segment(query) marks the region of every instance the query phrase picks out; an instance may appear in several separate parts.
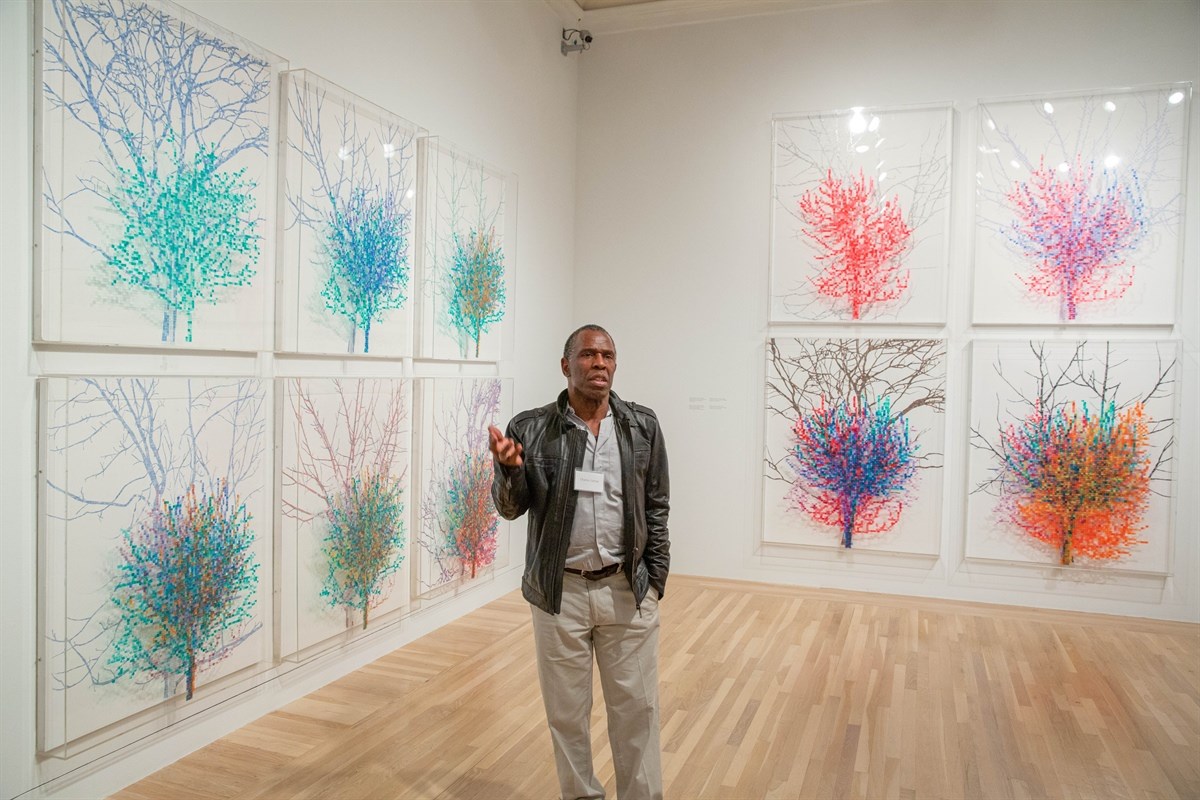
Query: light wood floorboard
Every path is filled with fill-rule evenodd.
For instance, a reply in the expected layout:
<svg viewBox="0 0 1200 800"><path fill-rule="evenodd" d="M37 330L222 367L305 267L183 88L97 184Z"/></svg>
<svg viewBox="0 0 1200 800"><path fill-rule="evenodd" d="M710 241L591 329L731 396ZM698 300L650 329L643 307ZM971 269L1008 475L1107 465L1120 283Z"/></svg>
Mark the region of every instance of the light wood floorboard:
<svg viewBox="0 0 1200 800"><path fill-rule="evenodd" d="M1200 797L1200 625L673 576L663 604L660 671L664 779L668 798L880 798L1139 800ZM555 797L556 785L533 657L530 612L514 592L227 736L117 794L119 800L439 798L457 800ZM597 773L613 798L612 761L597 680L592 724Z"/></svg>

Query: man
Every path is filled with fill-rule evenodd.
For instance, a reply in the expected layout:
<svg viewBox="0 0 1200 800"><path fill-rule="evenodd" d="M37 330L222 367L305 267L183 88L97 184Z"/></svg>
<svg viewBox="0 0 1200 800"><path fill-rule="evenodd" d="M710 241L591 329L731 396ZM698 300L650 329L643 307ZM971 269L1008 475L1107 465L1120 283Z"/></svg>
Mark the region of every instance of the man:
<svg viewBox="0 0 1200 800"><path fill-rule="evenodd" d="M598 325L585 325L568 336L560 366L568 386L555 403L518 414L504 433L490 427L490 447L496 463L492 495L500 514L510 520L529 512L523 595L531 603L539 676L563 799L604 798L604 788L594 775L589 725L592 702L592 658L599 666L620 800L662 798L657 680L658 603L664 593L669 566L669 482L665 444L653 411L622 400L611 391L617 353L610 335Z"/></svg>

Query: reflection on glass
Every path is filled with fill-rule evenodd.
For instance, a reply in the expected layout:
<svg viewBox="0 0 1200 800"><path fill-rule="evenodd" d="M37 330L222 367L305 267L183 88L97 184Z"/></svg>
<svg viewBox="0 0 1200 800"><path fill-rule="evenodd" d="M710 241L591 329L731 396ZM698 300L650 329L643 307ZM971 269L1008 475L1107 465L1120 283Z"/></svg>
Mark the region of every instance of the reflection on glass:
<svg viewBox="0 0 1200 800"><path fill-rule="evenodd" d="M1168 102L1173 105L1179 104L1184 98L1184 93L1181 91L1174 91L1168 98Z"/></svg>

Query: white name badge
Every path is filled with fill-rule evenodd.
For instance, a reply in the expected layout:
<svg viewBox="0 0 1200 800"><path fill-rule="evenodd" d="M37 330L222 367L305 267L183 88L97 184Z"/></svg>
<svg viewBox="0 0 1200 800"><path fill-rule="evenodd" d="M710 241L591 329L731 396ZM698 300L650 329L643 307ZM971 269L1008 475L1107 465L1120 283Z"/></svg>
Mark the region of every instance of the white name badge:
<svg viewBox="0 0 1200 800"><path fill-rule="evenodd" d="M577 469L575 471L575 490L580 492L599 493L604 491L604 473L600 472L594 472Z"/></svg>

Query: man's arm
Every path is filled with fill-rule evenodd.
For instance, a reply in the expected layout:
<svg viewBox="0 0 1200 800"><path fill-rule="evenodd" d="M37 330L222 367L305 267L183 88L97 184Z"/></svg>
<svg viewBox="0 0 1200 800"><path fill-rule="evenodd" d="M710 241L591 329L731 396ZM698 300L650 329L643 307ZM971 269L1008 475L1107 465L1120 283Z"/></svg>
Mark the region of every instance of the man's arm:
<svg viewBox="0 0 1200 800"><path fill-rule="evenodd" d="M514 433L511 421L504 436L494 425L489 427L489 448L493 454L494 470L492 496L496 509L504 519L515 520L529 508L529 493L524 469L523 446Z"/></svg>
<svg viewBox="0 0 1200 800"><path fill-rule="evenodd" d="M650 583L657 591L660 598L664 595L670 563L670 550L668 525L670 485L666 448L661 428L655 423L645 487L645 498L647 541L643 558L647 568Z"/></svg>

